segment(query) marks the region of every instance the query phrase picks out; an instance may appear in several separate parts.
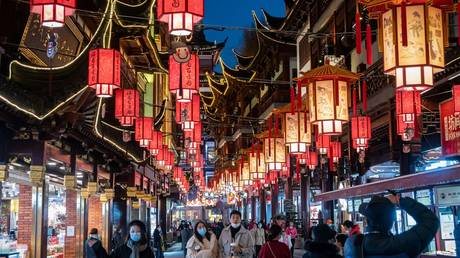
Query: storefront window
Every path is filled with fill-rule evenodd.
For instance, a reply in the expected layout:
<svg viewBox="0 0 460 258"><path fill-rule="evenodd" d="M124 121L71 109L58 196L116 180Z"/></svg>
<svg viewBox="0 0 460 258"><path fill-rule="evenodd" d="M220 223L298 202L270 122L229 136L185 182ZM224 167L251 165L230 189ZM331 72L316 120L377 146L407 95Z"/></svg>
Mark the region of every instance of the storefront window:
<svg viewBox="0 0 460 258"><path fill-rule="evenodd" d="M155 231L157 224L157 208L150 208L150 222L151 234L153 238L154 229ZM174 219L173 221L175 221Z"/></svg>
<svg viewBox="0 0 460 258"><path fill-rule="evenodd" d="M454 255L456 250L455 243L454 234L453 234L455 226L454 219L454 215L452 210L449 206L449 208L444 207L440 207L439 210L440 227L441 235L441 246L442 250L441 254L445 254Z"/></svg>
<svg viewBox="0 0 460 258"><path fill-rule="evenodd" d="M19 186L13 183L3 182L1 186L2 195L1 199L0 222L0 253L9 253L13 252L17 250L17 232L18 226L17 222L18 216L18 206Z"/></svg>
<svg viewBox="0 0 460 258"><path fill-rule="evenodd" d="M54 185L49 185L48 198L48 227L47 258L63 258L64 256L65 233L66 225L66 201L65 190L63 187Z"/></svg>

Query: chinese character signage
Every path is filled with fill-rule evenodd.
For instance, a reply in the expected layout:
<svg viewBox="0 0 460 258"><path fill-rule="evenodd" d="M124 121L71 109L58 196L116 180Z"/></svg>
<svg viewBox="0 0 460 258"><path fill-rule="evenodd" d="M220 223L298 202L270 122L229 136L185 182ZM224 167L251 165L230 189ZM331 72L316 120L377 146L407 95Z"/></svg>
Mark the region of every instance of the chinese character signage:
<svg viewBox="0 0 460 258"><path fill-rule="evenodd" d="M455 155L460 154L460 115L458 114L456 115L454 111L454 104L453 100L449 100L440 104L441 133L441 139L442 149L443 155Z"/></svg>

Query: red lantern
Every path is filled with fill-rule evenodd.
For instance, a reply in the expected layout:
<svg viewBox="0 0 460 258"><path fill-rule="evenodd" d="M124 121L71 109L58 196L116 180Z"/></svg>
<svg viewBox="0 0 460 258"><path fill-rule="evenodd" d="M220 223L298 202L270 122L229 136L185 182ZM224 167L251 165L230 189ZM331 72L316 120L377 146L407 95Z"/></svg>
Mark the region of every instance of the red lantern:
<svg viewBox="0 0 460 258"><path fill-rule="evenodd" d="M319 134L336 135L342 135L342 124L346 123L349 119L348 110L348 105L349 85L357 81L359 76L356 74L338 67L326 64L326 65L314 69L308 72L302 74L304 75L300 79L303 84L308 84L309 107L310 119L311 123L318 126Z"/></svg>
<svg viewBox="0 0 460 258"><path fill-rule="evenodd" d="M279 171L282 169L282 165L286 162L286 157L285 142L284 138L280 132L279 133L279 128L278 123L279 121L277 113L274 117L275 123L273 133L272 130L273 116L270 117L268 123L268 134L264 138L264 150L265 162L269 171L274 170Z"/></svg>
<svg viewBox="0 0 460 258"><path fill-rule="evenodd" d="M298 111L293 113L289 112L285 113L285 125L284 130L285 138L285 142L288 147L291 154L296 154L305 153L308 147L311 143L311 125L308 120L307 116L307 112L302 112Z"/></svg>
<svg viewBox="0 0 460 258"><path fill-rule="evenodd" d="M322 134L318 134L316 138L316 147L318 150L319 154L321 154L323 155L328 153L328 148L329 150L331 140L329 135Z"/></svg>
<svg viewBox="0 0 460 258"><path fill-rule="evenodd" d="M289 156L286 160L286 162L282 164L282 168L280 172L280 176L284 178L288 178L290 175L290 158Z"/></svg>
<svg viewBox="0 0 460 258"><path fill-rule="evenodd" d="M161 168L165 167L166 161L169 157L169 150L168 145L163 145L158 154L156 157L156 161L155 165Z"/></svg>
<svg viewBox="0 0 460 258"><path fill-rule="evenodd" d="M177 36L184 36L189 35L193 32L193 27L196 23L200 22L203 17L204 13L204 0L159 0L157 8L157 15L159 20L163 22L168 23L169 27L169 31L172 35Z"/></svg>
<svg viewBox="0 0 460 258"><path fill-rule="evenodd" d="M330 155L334 163L338 163L340 158L342 157L342 149L341 142L331 142L330 149Z"/></svg>
<svg viewBox="0 0 460 258"><path fill-rule="evenodd" d="M152 132L154 123L154 119L149 117L141 117L137 119L136 118L135 129L135 141L139 141L140 147L148 147L150 142L152 139Z"/></svg>
<svg viewBox="0 0 460 258"><path fill-rule="evenodd" d="M314 170L318 164L318 158L317 153L313 151L309 151L309 152L300 155L299 158L299 163L308 166L310 170Z"/></svg>
<svg viewBox="0 0 460 258"><path fill-rule="evenodd" d="M170 56L169 61L170 80L169 81L169 89L171 93L176 94L176 100L179 102L188 102L192 101L193 96L198 93L199 86L200 84L199 80L200 66L199 58L197 54L193 54L188 62L180 63L175 60L173 56Z"/></svg>
<svg viewBox="0 0 460 258"><path fill-rule="evenodd" d="M149 143L149 147L148 148L150 152L151 155L154 156L158 155L163 143L162 138L162 132L160 131L154 131L156 130L152 131L152 139Z"/></svg>
<svg viewBox="0 0 460 258"><path fill-rule="evenodd" d="M185 137L186 147L190 155L191 154L196 154L196 150L198 149L201 144L202 138L202 129L201 122L195 124L194 129L191 131L185 131L184 133Z"/></svg>
<svg viewBox="0 0 460 258"><path fill-rule="evenodd" d="M42 26L54 28L57 27L61 27L64 25L66 16L70 16L74 13L76 5L76 0L30 0L30 10L32 13L36 13L40 15L40 18Z"/></svg>
<svg viewBox="0 0 460 258"><path fill-rule="evenodd" d="M180 102L176 103L176 122L180 124L181 124L182 130L186 131L190 131L194 129L195 125L201 121L200 118L200 98L196 93L195 95L194 93L192 102Z"/></svg>
<svg viewBox="0 0 460 258"><path fill-rule="evenodd" d="M116 91L115 92L115 116L120 122L121 126L131 126L134 124L134 120L139 116L139 92L134 89L121 89Z"/></svg>
<svg viewBox="0 0 460 258"><path fill-rule="evenodd" d="M410 141L415 137L420 137L419 132L416 126L417 117L416 116L414 122L408 123L403 121L403 117L401 116L397 116L397 134L401 136L403 141Z"/></svg>
<svg viewBox="0 0 460 258"><path fill-rule="evenodd" d="M260 144L257 144L257 148L255 151L254 146L254 144L252 150L249 154L249 161L251 177L252 180L261 180L265 178L266 170L265 158L261 148Z"/></svg>
<svg viewBox="0 0 460 258"><path fill-rule="evenodd" d="M421 114L421 95L419 91L396 91L396 115L402 117L402 121L406 123L413 123L417 115Z"/></svg>
<svg viewBox="0 0 460 258"><path fill-rule="evenodd" d="M351 118L352 132L353 148L355 148L358 152L364 149L368 148L368 141L370 140L371 136L371 120L369 116L357 116Z"/></svg>
<svg viewBox="0 0 460 258"><path fill-rule="evenodd" d="M120 65L121 59L119 51L112 49L92 49L89 54L88 82L88 86L96 90L96 96L101 97L111 97L113 94L113 90L120 87Z"/></svg>
<svg viewBox="0 0 460 258"><path fill-rule="evenodd" d="M460 113L460 85L454 85L452 89L452 92L454 104L454 111L457 115L458 114ZM460 13L458 14L457 14L460 18ZM458 4L458 5L460 9L460 4Z"/></svg>
<svg viewBox="0 0 460 258"><path fill-rule="evenodd" d="M165 170L170 171L172 169L175 162L175 156L173 151L167 150L165 157L164 168Z"/></svg>

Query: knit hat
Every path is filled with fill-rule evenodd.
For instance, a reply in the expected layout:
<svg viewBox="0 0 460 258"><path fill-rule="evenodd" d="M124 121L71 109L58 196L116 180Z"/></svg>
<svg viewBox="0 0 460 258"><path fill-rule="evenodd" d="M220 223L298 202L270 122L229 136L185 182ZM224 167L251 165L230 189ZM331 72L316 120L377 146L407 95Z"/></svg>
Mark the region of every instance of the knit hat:
<svg viewBox="0 0 460 258"><path fill-rule="evenodd" d="M396 219L396 208L394 204L388 199L384 197L378 196L374 196L369 203L365 203L361 204L359 208L359 212L366 217L369 230L376 230L385 233L391 230Z"/></svg>
<svg viewBox="0 0 460 258"><path fill-rule="evenodd" d="M313 230L313 240L316 242L327 242L335 237L336 233L336 232L331 229L328 225L324 224L320 224L320 225L314 227Z"/></svg>

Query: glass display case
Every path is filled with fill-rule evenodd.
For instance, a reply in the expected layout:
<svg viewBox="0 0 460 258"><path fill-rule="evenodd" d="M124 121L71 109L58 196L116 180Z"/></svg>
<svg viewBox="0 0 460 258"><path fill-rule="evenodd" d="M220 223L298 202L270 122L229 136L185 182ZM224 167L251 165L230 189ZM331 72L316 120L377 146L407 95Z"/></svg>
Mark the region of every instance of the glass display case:
<svg viewBox="0 0 460 258"><path fill-rule="evenodd" d="M61 186L50 184L48 191L48 224L47 233L48 237L47 242L47 258L64 258L64 251L66 228L66 200L65 189Z"/></svg>

